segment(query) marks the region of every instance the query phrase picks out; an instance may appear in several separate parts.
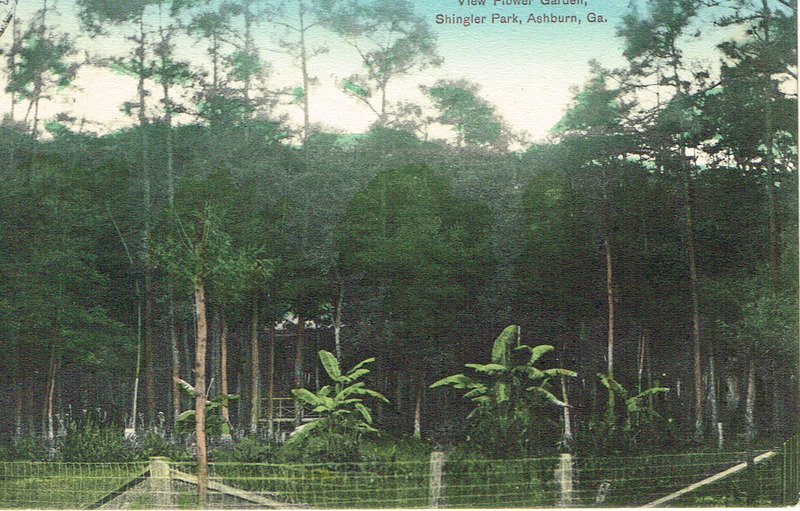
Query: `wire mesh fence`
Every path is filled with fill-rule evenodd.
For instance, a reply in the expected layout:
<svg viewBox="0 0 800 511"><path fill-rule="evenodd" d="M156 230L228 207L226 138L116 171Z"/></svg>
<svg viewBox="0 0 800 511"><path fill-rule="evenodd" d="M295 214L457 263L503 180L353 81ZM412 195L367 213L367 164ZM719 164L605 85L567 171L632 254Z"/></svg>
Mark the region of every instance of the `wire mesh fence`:
<svg viewBox="0 0 800 511"><path fill-rule="evenodd" d="M687 507L776 506L797 505L799 490L800 443L797 436L779 448L765 453L739 452L719 452L617 457L582 458L565 455L560 457L504 460L462 459L455 456L416 461L292 464L247 463L212 463L209 469L209 508L416 508L439 507L470 508L634 507L647 505ZM146 463L102 463L96 464L16 462L0 463L0 508L72 509L77 508L154 507L197 508L195 465L162 461Z"/></svg>
<svg viewBox="0 0 800 511"><path fill-rule="evenodd" d="M136 479L144 476L148 468L148 462L128 463L65 463L43 462L2 462L0 466L0 508L51 509L73 509L87 507Z"/></svg>

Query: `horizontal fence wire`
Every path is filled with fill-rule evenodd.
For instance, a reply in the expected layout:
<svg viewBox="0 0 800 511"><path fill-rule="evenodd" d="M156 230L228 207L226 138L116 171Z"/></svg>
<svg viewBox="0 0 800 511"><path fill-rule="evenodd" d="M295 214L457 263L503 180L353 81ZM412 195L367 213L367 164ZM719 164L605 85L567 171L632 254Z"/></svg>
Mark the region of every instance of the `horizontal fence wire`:
<svg viewBox="0 0 800 511"><path fill-rule="evenodd" d="M694 453L578 459L576 474L578 493L582 505L619 507L642 506L675 491L718 473L746 460L748 454L741 452L714 452L712 453Z"/></svg>
<svg viewBox="0 0 800 511"><path fill-rule="evenodd" d="M236 487L291 504L319 508L423 508L428 506L429 469L427 460L403 462L333 463L305 464L300 465L215 463L210 468L210 476L214 479Z"/></svg>
<svg viewBox="0 0 800 511"><path fill-rule="evenodd" d="M495 508L499 507L522 508L553 507L557 489L554 483L554 470L558 458L537 458L530 459L496 460L450 460L445 465L444 481L446 486L444 493L447 506L459 508Z"/></svg>
<svg viewBox="0 0 800 511"><path fill-rule="evenodd" d="M460 508L544 508L565 505L572 507L639 507L668 496L659 506L691 507L758 506L779 507L797 505L800 486L798 479L800 444L797 437L750 464L759 452L716 452L610 457L563 457L500 460L466 459L453 455L441 465L441 476L432 473L431 460L380 462L292 464L251 463L212 463L209 468L209 496L207 505L211 508L426 508L432 506ZM73 509L114 505L124 502L126 506L146 508L157 502L151 491L153 480L142 484L156 467L146 462L116 463L0 462L0 508ZM180 508L198 507L195 463L169 462L168 501ZM727 471L731 473L708 484L697 483ZM689 486L690 491L671 495Z"/></svg>
<svg viewBox="0 0 800 511"><path fill-rule="evenodd" d="M87 507L118 490L137 477L143 474L148 468L148 462L126 463L69 463L47 462L1 462L0 467L0 508L49 509L74 509Z"/></svg>

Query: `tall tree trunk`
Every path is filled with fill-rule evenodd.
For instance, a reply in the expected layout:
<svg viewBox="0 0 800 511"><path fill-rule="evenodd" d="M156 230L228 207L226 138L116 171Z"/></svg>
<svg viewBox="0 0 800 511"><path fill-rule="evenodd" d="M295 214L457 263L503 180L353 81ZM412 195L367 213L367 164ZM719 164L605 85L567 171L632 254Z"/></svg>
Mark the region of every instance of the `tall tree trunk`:
<svg viewBox="0 0 800 511"><path fill-rule="evenodd" d="M208 484L208 465L205 424L206 420L205 414L206 406L206 365L207 331L206 308L204 283L198 278L195 283L195 301L197 320L197 332L195 366L195 396L196 426L195 430L197 451L196 455L198 475L198 493L199 505L201 509L206 507Z"/></svg>
<svg viewBox="0 0 800 511"><path fill-rule="evenodd" d="M728 420L729 420L738 408L741 400L739 389L739 382L732 370L726 377L725 413Z"/></svg>
<svg viewBox="0 0 800 511"><path fill-rule="evenodd" d="M781 379L779 376L779 369L774 359L771 363L771 369L770 376L772 391L772 429L775 434L781 434L785 425L782 419L782 411L789 406L781 406L785 403L785 399L781 399L788 393L781 392Z"/></svg>
<svg viewBox="0 0 800 511"><path fill-rule="evenodd" d="M228 326L224 310L220 314L221 329L220 340L220 377L221 393L223 397L221 411L221 415L223 423L223 436L230 440L230 427L228 393L227 352Z"/></svg>
<svg viewBox="0 0 800 511"><path fill-rule="evenodd" d="M780 285L781 250L780 241L780 224L778 220L778 210L775 184L777 179L775 172L773 113L773 99L769 83L764 95L765 107L764 111L767 176L766 181L769 217L769 251L771 284L772 292L776 293ZM769 48L771 43L771 12L767 0L762 0L762 14L764 26L764 45Z"/></svg>
<svg viewBox="0 0 800 511"><path fill-rule="evenodd" d="M691 171L685 163L685 147L681 146L681 159L684 165L686 197L685 212L686 210L687 241L691 306L692 341L694 388L694 397L695 439L699 440L703 438L703 389L701 355L700 321L698 279L697 273L694 228L694 186Z"/></svg>
<svg viewBox="0 0 800 511"><path fill-rule="evenodd" d="M153 265L148 242L145 257L145 266L146 268L144 277L145 285L144 339L145 377L146 419L148 428L152 427L155 421L156 409L155 372L155 355L153 335L153 306L154 302L153 283Z"/></svg>
<svg viewBox="0 0 800 511"><path fill-rule="evenodd" d="M172 374L172 400L173 424L175 424L180 413L180 388L178 382L180 378L180 355L178 343L178 336L175 312L175 306L174 291L171 290L169 298L169 319L170 341L171 352Z"/></svg>
<svg viewBox="0 0 800 511"><path fill-rule="evenodd" d="M570 410L567 391L566 388L566 378L562 373L561 378L562 401L566 405L562 408L564 427L561 442L561 447L564 452L570 452L573 440L573 436L571 426L571 421Z"/></svg>
<svg viewBox="0 0 800 511"><path fill-rule="evenodd" d="M268 435L271 440L274 436L274 384L275 362L275 326L274 321L270 321L270 328L268 348L268 362L267 403Z"/></svg>
<svg viewBox="0 0 800 511"><path fill-rule="evenodd" d="M252 13L250 7L253 2L249 0L245 0L243 4L244 30L244 51L249 59L255 51L255 47L252 34L252 27L254 22ZM252 118L252 108L250 95L252 84L252 78L248 71L244 81L244 88L243 95L246 107L245 120L248 121ZM250 133L250 129L249 122L245 122L245 138L249 143Z"/></svg>
<svg viewBox="0 0 800 511"><path fill-rule="evenodd" d="M416 379L417 387L415 395L414 414L414 429L413 436L418 439L421 438L421 410L424 391L423 376L419 371Z"/></svg>
<svg viewBox="0 0 800 511"><path fill-rule="evenodd" d="M51 349L51 354L48 369L48 373L46 389L46 407L47 429L47 436L48 444L51 450L54 448L54 439L53 402L58 361L57 354L57 350L55 344Z"/></svg>
<svg viewBox="0 0 800 511"><path fill-rule="evenodd" d="M298 315L298 322L296 335L296 339L294 369L294 382L295 388L300 388L304 387L303 359L304 343L305 319L302 315ZM295 427L299 427L301 423L303 410L302 406L299 402L295 402Z"/></svg>
<svg viewBox="0 0 800 511"><path fill-rule="evenodd" d="M335 275L339 290L334 311L333 318L334 336L336 356L337 360L341 363L342 359L341 338L341 324L342 310L344 298L344 277L336 270Z"/></svg>
<svg viewBox="0 0 800 511"><path fill-rule="evenodd" d="M259 320L259 312L258 293L254 289L253 294L251 325L251 339L250 346L251 366L250 370L251 376L251 391L250 395L251 399L250 408L250 433L257 434L259 415L260 417L260 385L259 342L258 338Z"/></svg>
<svg viewBox="0 0 800 511"><path fill-rule="evenodd" d="M614 354L614 337L615 317L612 254L610 235L609 231L610 227L607 222L604 238L604 242L606 265L606 286L608 309L607 363L607 369L609 378L614 379L614 374L613 356ZM609 387L608 392L608 417L613 422L615 413L614 409L615 405L615 398L613 390ZM611 219L607 218L608 223Z"/></svg>
<svg viewBox="0 0 800 511"><path fill-rule="evenodd" d="M604 243L606 263L606 285L608 313L607 352L607 369L609 377L613 378L614 373L613 371L614 335L615 318L613 282L613 276L612 253L611 248L610 237L607 233L604 237Z"/></svg>
<svg viewBox="0 0 800 511"><path fill-rule="evenodd" d="M722 449L723 440L721 435L722 433L718 426L719 422L717 392L717 388L716 381L717 377L715 369L715 360L713 354L709 358L709 382L708 399L710 411L710 421L711 431L716 431L718 435L718 448Z"/></svg>
<svg viewBox="0 0 800 511"><path fill-rule="evenodd" d="M129 428L125 428L125 438L131 438L136 436L138 398L140 377L142 354L142 297L139 295L137 307L137 353L134 384L131 414L131 422Z"/></svg>
<svg viewBox="0 0 800 511"><path fill-rule="evenodd" d="M305 142L310 135L309 91L310 83L307 66L308 60L305 35L306 30L304 17L305 15L305 8L303 0L299 0L299 19L300 25L299 29L300 39L300 58L303 88L302 106L304 118L303 129L303 141Z"/></svg>
<svg viewBox="0 0 800 511"><path fill-rule="evenodd" d="M14 402L14 433L13 437L15 442L21 437L22 433L23 411L23 402L24 398L23 391L23 383L20 350L20 342L17 336L13 336L12 341L13 345L12 350L13 376Z"/></svg>
<svg viewBox="0 0 800 511"><path fill-rule="evenodd" d="M155 382L155 356L153 342L153 266L150 242L151 218L152 211L151 182L149 155L149 141L147 133L146 99L147 93L145 82L146 43L147 39L143 14L138 18L139 34L136 56L138 69L138 119L141 132L141 167L143 183L144 223L143 239L144 263L144 341L146 417L148 425L152 425L155 418L156 401Z"/></svg>
<svg viewBox="0 0 800 511"><path fill-rule="evenodd" d="M745 421L745 433L744 437L749 445L755 438L756 433L755 420L755 407L756 377L755 362L751 353L748 358L747 375L747 390L744 415Z"/></svg>

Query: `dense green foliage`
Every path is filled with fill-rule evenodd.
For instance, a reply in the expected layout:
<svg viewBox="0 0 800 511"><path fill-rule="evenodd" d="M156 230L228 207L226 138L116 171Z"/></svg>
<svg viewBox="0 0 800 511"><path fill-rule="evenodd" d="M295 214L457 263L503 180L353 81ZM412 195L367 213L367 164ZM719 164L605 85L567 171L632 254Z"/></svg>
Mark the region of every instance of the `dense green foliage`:
<svg viewBox="0 0 800 511"><path fill-rule="evenodd" d="M178 394L177 379L193 384L199 368L206 370L213 433L257 433L212 455L222 460L377 458L396 447L393 457L427 450L410 435L495 456L559 452L569 431L578 452L617 453L718 446L723 429L725 445L771 443L793 431L798 416L798 243L796 47L796 1L732 2L711 30L748 27L717 47L723 64L697 68L681 50L697 37L696 26L719 11L685 0L650 0L626 14L618 30L627 66L611 72L596 64L546 144L524 145L467 80L444 80L423 88L429 105L411 105L392 99L396 79L440 63L432 31L407 2L318 2L313 9L299 4L299 31L305 21L359 49L363 73L346 77L342 91L372 110L376 122L364 133L332 133L305 120L301 129L271 111L279 93L268 89L267 65L247 31L274 20L250 1L222 5L219 11L198 2L169 2L156 28L147 15L161 3L80 0L81 23L98 37L112 26L133 44L101 61L137 81L137 98L122 107L137 124L111 133L93 134L61 115L39 129L37 102L73 80L72 42L35 25L7 53L9 94L29 108L30 116L9 115L0 126L0 388L0 435L16 439L2 453L11 458L118 459L138 456L121 436L123 425L136 430L147 452L169 452L173 445L147 429L178 438L174 423L191 417L194 406ZM328 433L279 447L258 435L285 433L293 418L271 417L263 406L294 395L328 418ZM191 37L208 50L209 67L176 61L172 49L185 20ZM207 294L208 360L195 368L197 287ZM108 426L68 427L98 409L109 417ZM453 130L449 140L431 140L426 129L435 123ZM290 94L308 115L308 85ZM303 62L324 54L294 45L292 51ZM379 399L369 410L351 394L363 391ZM355 443L359 431L375 428L381 435ZM334 385L321 382L316 352ZM549 370L537 366L546 353ZM450 385L467 391L466 401Z"/></svg>

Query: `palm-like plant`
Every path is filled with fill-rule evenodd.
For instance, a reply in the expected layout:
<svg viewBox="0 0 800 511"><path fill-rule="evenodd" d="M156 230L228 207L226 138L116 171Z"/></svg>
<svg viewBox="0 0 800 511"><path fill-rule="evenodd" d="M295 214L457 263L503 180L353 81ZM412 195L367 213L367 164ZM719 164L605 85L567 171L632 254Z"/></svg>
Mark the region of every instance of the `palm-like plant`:
<svg viewBox="0 0 800 511"><path fill-rule="evenodd" d="M461 373L446 377L432 384L430 388L447 385L466 390L463 397L470 399L478 405L469 416L477 415L480 419L474 425L473 431L496 455L498 450L514 451L520 447L536 444L531 438L541 433L542 421L534 419L534 406L538 403L533 398L537 397L564 410L569 408L565 395L563 400L557 398L549 389L552 377L576 376L575 372L561 368L540 369L537 365L542 357L554 349L550 344L531 347L520 343L520 326L512 325L505 328L494 342L491 355L491 362L487 364L465 364L476 373L472 377ZM565 431L570 431L565 423ZM526 356L515 355L521 352Z"/></svg>
<svg viewBox="0 0 800 511"><path fill-rule="evenodd" d="M644 399L659 393L665 393L669 391L669 388L656 386L643 390L633 396L620 384L613 378L606 374L598 373L601 383L615 394L623 399L625 404L626 416L625 424L623 428L624 431L630 431L637 426L648 424L661 417L652 406L644 406ZM614 422L613 412L608 420Z"/></svg>
<svg viewBox="0 0 800 511"><path fill-rule="evenodd" d="M357 434L367 431L375 432L370 410L364 403L364 397L373 397L388 403L387 399L379 392L366 388L366 382L357 381L370 372L365 366L376 359L369 358L360 362L347 372L342 372L338 361L333 354L325 350L320 350L318 354L323 367L328 375L334 383L323 387L316 392L312 392L304 388L292 389L294 398L319 417L305 426L301 435L291 437L290 442L316 432L329 438L338 433L353 433Z"/></svg>
<svg viewBox="0 0 800 511"><path fill-rule="evenodd" d="M229 402L235 400L239 399L239 395L233 394L219 394L211 399L207 399L205 404L206 424L206 429L210 435L230 435L230 425L224 419L222 412L222 408L228 406ZM175 421L175 427L177 432L182 433L192 433L195 429L195 425L196 409L189 409L178 415ZM174 380L184 392L194 400L197 395L195 388L183 379L178 378Z"/></svg>
<svg viewBox="0 0 800 511"><path fill-rule="evenodd" d="M448 384L458 389L468 389L463 397L468 398L480 405L494 405L500 407L514 399L522 388L539 395L549 402L559 406L569 406L547 390L550 378L557 376L576 376L575 372L561 368L540 369L535 365L542 356L554 349L552 345L541 345L533 347L520 344L520 326L512 325L505 328L495 341L492 349L491 364L466 364L464 365L487 377L473 377L462 374L451 375L431 384L430 389ZM521 351L529 353L524 363L515 365L513 361L513 351ZM525 387L525 383L536 382L536 384Z"/></svg>

